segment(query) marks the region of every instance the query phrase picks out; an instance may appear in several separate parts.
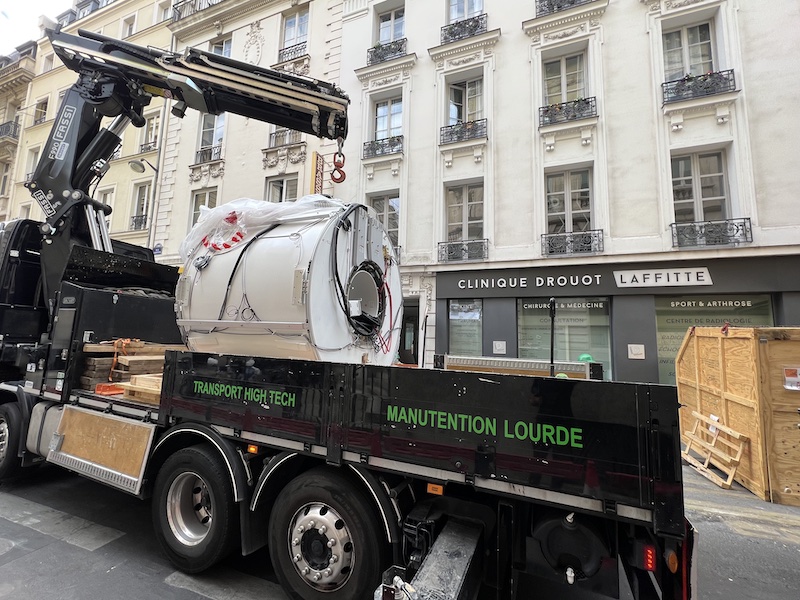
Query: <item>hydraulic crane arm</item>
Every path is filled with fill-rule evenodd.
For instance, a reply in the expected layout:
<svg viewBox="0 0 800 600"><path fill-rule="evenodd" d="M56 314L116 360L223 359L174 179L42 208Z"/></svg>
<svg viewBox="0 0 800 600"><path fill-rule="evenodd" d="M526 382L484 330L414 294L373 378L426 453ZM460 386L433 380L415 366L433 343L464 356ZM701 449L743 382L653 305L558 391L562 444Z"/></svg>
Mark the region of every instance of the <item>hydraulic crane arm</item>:
<svg viewBox="0 0 800 600"><path fill-rule="evenodd" d="M111 208L91 198L90 186L106 173L110 159L121 140L122 131L129 124L139 127L144 125L143 109L157 96L173 101L172 114L182 118L188 108L207 114L234 113L302 132L342 142L347 134L348 96L334 84L253 65L195 49L177 53L139 46L83 30L74 35L55 30L46 31L54 51L67 67L78 74L78 78L65 95L31 180L25 184L44 212L42 266L46 296L51 300L64 274L72 245L90 246L101 252L114 252L104 220ZM113 119L107 127L100 126L104 117Z"/></svg>

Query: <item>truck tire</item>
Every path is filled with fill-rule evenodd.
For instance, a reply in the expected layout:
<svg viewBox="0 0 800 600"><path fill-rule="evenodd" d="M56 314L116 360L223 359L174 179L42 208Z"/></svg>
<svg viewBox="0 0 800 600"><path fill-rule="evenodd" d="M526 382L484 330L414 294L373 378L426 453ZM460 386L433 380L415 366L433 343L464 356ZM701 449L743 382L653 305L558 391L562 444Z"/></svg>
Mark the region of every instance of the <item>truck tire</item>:
<svg viewBox="0 0 800 600"><path fill-rule="evenodd" d="M230 553L237 534L238 508L234 501L232 487L225 465L220 456L207 446L198 445L179 450L165 461L156 478L153 500L153 522L157 538L168 558L178 569L187 573L196 573L211 567Z"/></svg>
<svg viewBox="0 0 800 600"><path fill-rule="evenodd" d="M0 480L6 479L15 475L21 467L21 463L18 453L21 433L22 421L18 406L13 403L0 404Z"/></svg>
<svg viewBox="0 0 800 600"><path fill-rule="evenodd" d="M277 496L269 521L269 551L276 575L286 591L296 600L349 600L371 598L380 583L388 548L385 536L379 525L374 508L363 495L362 491L336 470L322 467L310 470L291 481Z"/></svg>

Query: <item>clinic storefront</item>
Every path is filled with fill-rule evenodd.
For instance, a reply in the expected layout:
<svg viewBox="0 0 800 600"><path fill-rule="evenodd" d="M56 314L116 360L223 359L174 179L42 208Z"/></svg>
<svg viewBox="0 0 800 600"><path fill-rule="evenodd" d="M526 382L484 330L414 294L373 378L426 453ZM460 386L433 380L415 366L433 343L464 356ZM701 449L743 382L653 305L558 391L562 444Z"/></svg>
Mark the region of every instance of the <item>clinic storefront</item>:
<svg viewBox="0 0 800 600"><path fill-rule="evenodd" d="M594 361L603 363L607 379L674 383L674 358L688 328L695 326L793 326L800 326L800 282L797 256L778 257L723 258L686 262L608 264L522 269L446 272L436 276L436 353L549 360L551 323L549 298L555 298L555 360L575 361L588 354Z"/></svg>

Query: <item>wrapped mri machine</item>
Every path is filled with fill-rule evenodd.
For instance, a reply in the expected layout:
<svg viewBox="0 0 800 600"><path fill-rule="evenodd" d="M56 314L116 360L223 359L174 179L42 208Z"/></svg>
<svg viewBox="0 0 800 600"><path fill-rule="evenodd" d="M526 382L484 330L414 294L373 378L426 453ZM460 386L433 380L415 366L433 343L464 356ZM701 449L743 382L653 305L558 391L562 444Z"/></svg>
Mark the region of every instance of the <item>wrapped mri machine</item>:
<svg viewBox="0 0 800 600"><path fill-rule="evenodd" d="M385 365L393 363L399 344L399 329L402 318L402 293L398 266L390 240L372 209L360 204L347 205L322 195L311 195L290 203L272 203L244 198L204 211L180 249L185 266L176 291L177 321L189 350L200 352Z"/></svg>

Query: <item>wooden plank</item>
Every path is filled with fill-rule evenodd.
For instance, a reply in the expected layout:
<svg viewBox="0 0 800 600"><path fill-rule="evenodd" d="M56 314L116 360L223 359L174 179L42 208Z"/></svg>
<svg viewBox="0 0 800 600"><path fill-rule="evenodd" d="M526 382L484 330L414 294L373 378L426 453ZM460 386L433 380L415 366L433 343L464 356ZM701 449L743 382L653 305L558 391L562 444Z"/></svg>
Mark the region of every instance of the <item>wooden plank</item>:
<svg viewBox="0 0 800 600"><path fill-rule="evenodd" d="M130 384L132 383L121 383L120 386L124 389L123 396L124 398L156 406L160 404L160 389L155 390L151 387L146 387Z"/></svg>
<svg viewBox="0 0 800 600"><path fill-rule="evenodd" d="M163 375L159 374L147 374L145 375L135 375L131 377L130 385L141 388L145 388L155 390L160 392L162 385Z"/></svg>
<svg viewBox="0 0 800 600"><path fill-rule="evenodd" d="M164 356L142 355L135 355L133 356L120 356L116 359L120 365L129 366L140 366L163 367L164 361Z"/></svg>

